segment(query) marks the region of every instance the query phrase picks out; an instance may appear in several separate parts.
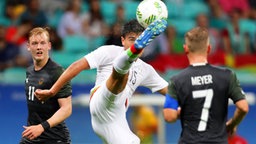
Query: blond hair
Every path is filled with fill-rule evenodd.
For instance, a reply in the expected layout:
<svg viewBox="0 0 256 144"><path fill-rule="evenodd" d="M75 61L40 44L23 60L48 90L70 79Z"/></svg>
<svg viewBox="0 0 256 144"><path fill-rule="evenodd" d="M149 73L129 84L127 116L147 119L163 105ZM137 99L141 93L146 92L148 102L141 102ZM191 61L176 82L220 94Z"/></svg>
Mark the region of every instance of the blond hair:
<svg viewBox="0 0 256 144"><path fill-rule="evenodd" d="M209 36L207 28L201 27L196 27L186 33L185 36L185 42L190 52L204 52L206 51L209 44Z"/></svg>
<svg viewBox="0 0 256 144"><path fill-rule="evenodd" d="M47 27L43 28L41 27L38 27L34 28L29 32L28 37L28 41L31 39L29 38L35 35L40 35L44 33L44 35L45 33L48 38L48 41L50 41L50 39L49 28Z"/></svg>

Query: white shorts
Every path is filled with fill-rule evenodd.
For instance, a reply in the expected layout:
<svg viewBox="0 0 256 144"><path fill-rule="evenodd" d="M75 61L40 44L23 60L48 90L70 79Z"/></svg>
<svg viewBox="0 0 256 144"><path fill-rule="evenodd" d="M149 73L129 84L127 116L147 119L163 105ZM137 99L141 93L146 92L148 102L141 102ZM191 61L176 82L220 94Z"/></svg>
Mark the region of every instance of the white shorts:
<svg viewBox="0 0 256 144"><path fill-rule="evenodd" d="M127 98L121 93L117 95L114 94L110 92L107 88L105 83L104 83L92 94L90 102L90 108L92 127L94 131L105 143L112 144L140 144L140 140L130 129L128 123L126 119L126 111L125 102Z"/></svg>

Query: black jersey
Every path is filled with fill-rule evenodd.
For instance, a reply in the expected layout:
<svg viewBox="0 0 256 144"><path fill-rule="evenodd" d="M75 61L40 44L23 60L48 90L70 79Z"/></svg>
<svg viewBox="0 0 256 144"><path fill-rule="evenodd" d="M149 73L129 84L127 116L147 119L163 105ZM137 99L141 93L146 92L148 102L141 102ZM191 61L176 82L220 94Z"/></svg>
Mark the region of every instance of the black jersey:
<svg viewBox="0 0 256 144"><path fill-rule="evenodd" d="M240 100L245 98L245 96L236 77L235 73L230 70L226 68L217 67L207 64L206 65L190 66L171 78L169 88L169 92L172 97L178 100L179 106L181 107L181 111L180 118L182 127L182 131L179 142L181 144L228 144L227 138L226 125L227 118L229 97L234 103Z"/></svg>
<svg viewBox="0 0 256 144"><path fill-rule="evenodd" d="M28 117L27 126L40 124L48 119L60 108L58 101L59 98L65 98L71 96L72 92L71 90L71 86L70 82L64 85L62 89L53 97L50 98L44 102L39 101L34 94L35 89L50 89L57 80L64 70L61 66L57 64L50 59L49 59L46 65L39 71L35 71L33 65L27 68L25 84L25 90L27 102L28 110ZM31 142L34 143L55 143L59 142L66 143L70 143L70 136L69 131L64 121L56 126L46 130L36 139ZM28 140L22 140L27 142L28 144L29 142Z"/></svg>

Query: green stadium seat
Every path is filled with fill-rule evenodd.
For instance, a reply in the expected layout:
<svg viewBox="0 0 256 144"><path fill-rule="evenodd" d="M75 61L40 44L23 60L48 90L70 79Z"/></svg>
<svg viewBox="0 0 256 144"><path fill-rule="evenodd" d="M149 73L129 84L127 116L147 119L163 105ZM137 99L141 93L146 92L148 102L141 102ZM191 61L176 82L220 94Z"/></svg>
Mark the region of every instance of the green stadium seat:
<svg viewBox="0 0 256 144"><path fill-rule="evenodd" d="M247 33L250 37L253 41L254 40L256 36L256 21L254 21L247 19L243 19L239 21L239 23L241 34L245 34Z"/></svg>
<svg viewBox="0 0 256 144"><path fill-rule="evenodd" d="M189 18L193 19L196 18L197 15L201 13L203 13L207 15L208 15L209 11L208 7L205 3L196 1L191 2L193 1L189 2L190 3L184 3L181 14L183 15L181 16L185 18Z"/></svg>
<svg viewBox="0 0 256 144"><path fill-rule="evenodd" d="M12 67L14 68L9 68L4 71L2 75L3 75L2 82L4 84L18 84L23 83L25 82L26 74L26 68L16 67Z"/></svg>
<svg viewBox="0 0 256 144"><path fill-rule="evenodd" d="M177 32L178 36L183 37L184 37L184 34L188 31L195 27L196 25L196 24L195 20L189 19L184 19L186 18L180 19L176 18L178 19L170 19L168 20L168 24L174 26Z"/></svg>
<svg viewBox="0 0 256 144"><path fill-rule="evenodd" d="M60 51L62 52L52 52L51 55L52 60L53 60L65 68L66 68L71 64L82 57L82 54L68 53L64 51Z"/></svg>
<svg viewBox="0 0 256 144"><path fill-rule="evenodd" d="M140 2L134 1L124 1L123 6L124 6L125 16L127 20L135 19L136 17L136 11L138 6Z"/></svg>
<svg viewBox="0 0 256 144"><path fill-rule="evenodd" d="M180 16L181 14L181 10L180 12L182 5L180 5L176 2L172 1L168 1L164 4L166 4L168 12L168 19L172 19Z"/></svg>
<svg viewBox="0 0 256 144"><path fill-rule="evenodd" d="M52 28L57 28L61 19L62 15L63 15L64 11L59 9L60 10L56 10L53 15L49 16L49 23L48 21L49 26L54 27Z"/></svg>
<svg viewBox="0 0 256 144"><path fill-rule="evenodd" d="M101 1L100 3L101 11L103 15L104 21L108 24L110 25L114 23L116 18L115 19L116 14L117 4L116 2L106 1Z"/></svg>
<svg viewBox="0 0 256 144"><path fill-rule="evenodd" d="M89 51L92 51L101 46L105 44L106 38L107 37L99 36L101 37L97 37L93 39L91 39L89 44L90 46Z"/></svg>
<svg viewBox="0 0 256 144"><path fill-rule="evenodd" d="M9 26L11 23L11 21L7 18L4 16L0 16L0 25L7 26Z"/></svg>
<svg viewBox="0 0 256 144"><path fill-rule="evenodd" d="M205 0L183 0L184 3L195 2L200 2L204 3Z"/></svg>
<svg viewBox="0 0 256 144"><path fill-rule="evenodd" d="M233 70L237 75L238 80L240 81L241 85L246 85L244 84L249 85L254 85L256 84L255 77L256 79L256 75L255 71L251 72L245 69L233 69Z"/></svg>
<svg viewBox="0 0 256 144"><path fill-rule="evenodd" d="M214 18L211 18L210 21L210 27L217 28L218 29L222 29L226 28L227 22L226 20Z"/></svg>
<svg viewBox="0 0 256 144"><path fill-rule="evenodd" d="M73 78L71 82L73 83L71 84L94 84L96 79L96 69L91 69L93 70L84 70L77 75L77 76Z"/></svg>
<svg viewBox="0 0 256 144"><path fill-rule="evenodd" d="M6 0L1 0L0 3L0 17L4 16L4 15L5 11L4 13L6 2Z"/></svg>
<svg viewBox="0 0 256 144"><path fill-rule="evenodd" d="M64 51L68 53L82 53L80 52L84 53L88 52L89 48L89 42L87 38L83 36L77 35L71 35L67 36L63 39Z"/></svg>
<svg viewBox="0 0 256 144"><path fill-rule="evenodd" d="M81 7L81 12L84 13L89 11L89 6L87 2L83 1Z"/></svg>

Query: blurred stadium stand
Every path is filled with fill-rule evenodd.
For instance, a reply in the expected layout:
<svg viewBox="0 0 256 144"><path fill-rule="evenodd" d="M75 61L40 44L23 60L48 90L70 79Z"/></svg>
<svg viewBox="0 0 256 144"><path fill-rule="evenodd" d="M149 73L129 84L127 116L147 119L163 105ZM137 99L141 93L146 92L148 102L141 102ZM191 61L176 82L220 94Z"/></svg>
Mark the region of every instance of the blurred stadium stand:
<svg viewBox="0 0 256 144"><path fill-rule="evenodd" d="M12 144L17 143L20 139L22 130L22 126L26 124L27 111L24 92L25 68L15 67L0 72L0 109L2 128L0 132L0 143L7 144ZM256 114L255 98L256 96L256 54L229 55L221 51L209 56L209 62L221 66L227 66L235 71L245 92L249 94L252 102L250 106L250 111L248 115L239 127L238 134L242 136L248 140L249 144L256 143L256 138L253 132L256 128L255 124ZM169 12L168 23L176 28L179 36L183 37L186 31L192 28L196 25L195 18L199 13L209 14L209 10L204 0L165 0ZM80 36L74 35L63 39L64 49L60 51L51 51L51 58L66 68L74 61L81 58L88 53L105 42L106 37L100 37L96 39L90 40ZM92 130L90 120L89 108L75 104L73 110L73 114L67 121L68 126L70 127L73 144L95 144L102 143ZM172 76L188 65L187 57L183 54L160 54L153 60L149 62L159 73L163 78L167 80ZM73 90L73 97L75 99L82 94L88 94L94 83L96 75L96 69L82 72L72 80ZM179 122L174 124L163 123L165 133L164 140L167 144L176 144L181 129ZM110 0L101 0L101 6L105 22L110 25L114 23L116 9L118 4ZM246 20L241 20L241 28L242 32L248 32L255 42L256 32L256 20ZM136 17L135 12L139 1L128 0L123 2L125 10L125 15L128 20ZM49 26L56 28L64 11L63 9L58 9L49 18ZM5 0L0 0L0 25L9 26L11 21L4 16ZM226 23L220 20L210 21L216 24L223 28ZM90 9L85 1L82 6L82 11L86 12ZM161 116L161 108L157 106L153 106L156 110ZM146 94L149 94L148 90L140 88L139 91ZM229 114L234 112L235 107L231 104ZM128 110L127 114L128 118L132 110ZM156 137L154 142L158 143L158 137Z"/></svg>

